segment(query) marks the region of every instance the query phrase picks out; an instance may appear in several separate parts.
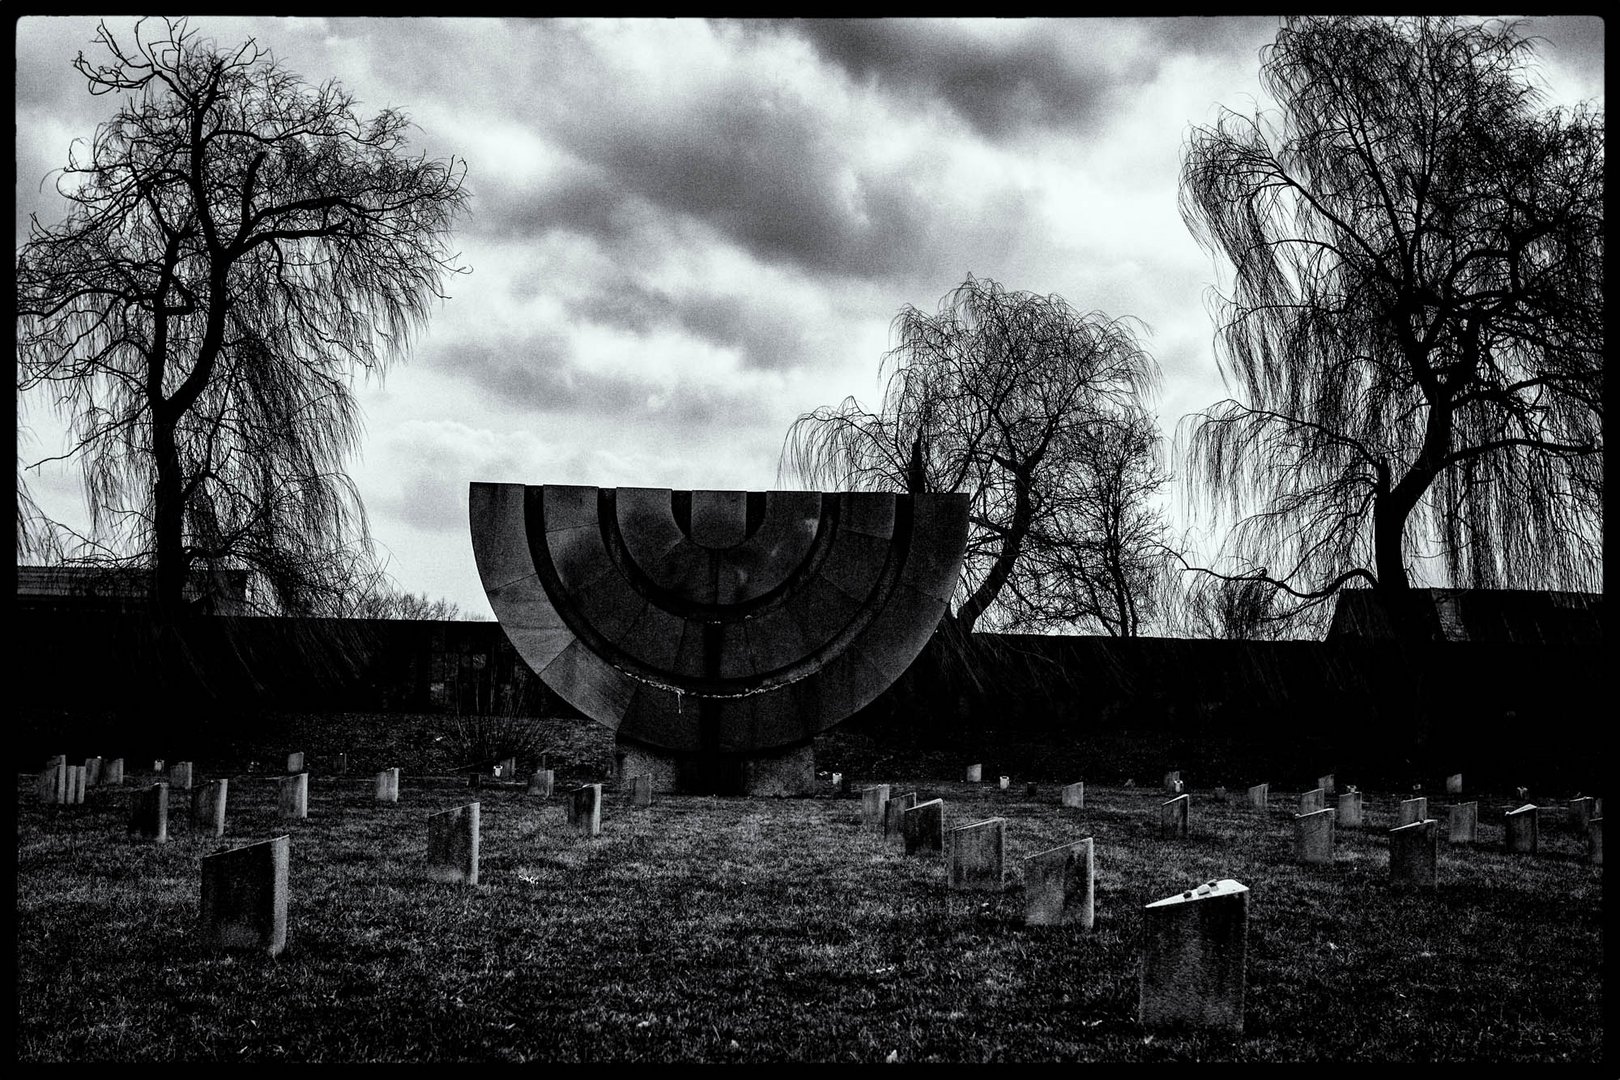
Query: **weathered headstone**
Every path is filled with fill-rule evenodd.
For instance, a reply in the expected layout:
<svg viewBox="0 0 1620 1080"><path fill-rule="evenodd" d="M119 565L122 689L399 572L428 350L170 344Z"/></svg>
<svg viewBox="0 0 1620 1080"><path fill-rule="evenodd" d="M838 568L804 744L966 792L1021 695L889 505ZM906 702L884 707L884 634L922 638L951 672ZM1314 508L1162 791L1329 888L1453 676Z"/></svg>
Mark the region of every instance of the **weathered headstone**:
<svg viewBox="0 0 1620 1080"><path fill-rule="evenodd" d="M884 832L886 838L897 844L903 844L903 814L917 805L917 795L914 791L903 794L892 796L885 802L884 821Z"/></svg>
<svg viewBox="0 0 1620 1080"><path fill-rule="evenodd" d="M1318 787L1302 793L1299 798L1299 814L1311 814L1325 809L1326 787Z"/></svg>
<svg viewBox="0 0 1620 1080"><path fill-rule="evenodd" d="M1361 792L1353 790L1340 794L1337 798L1337 824L1347 828L1360 828L1363 823L1363 797Z"/></svg>
<svg viewBox="0 0 1620 1080"><path fill-rule="evenodd" d="M950 830L950 845L948 879L949 888L956 890L986 889L1000 891L1004 884L1005 818L996 817L956 827Z"/></svg>
<svg viewBox="0 0 1620 1080"><path fill-rule="evenodd" d="M1063 786L1061 793L1061 804L1066 807L1084 808L1084 782L1077 782Z"/></svg>
<svg viewBox="0 0 1620 1080"><path fill-rule="evenodd" d="M1463 790L1463 778L1461 773L1456 773L1448 776L1445 783L1445 789L1447 794L1460 794Z"/></svg>
<svg viewBox="0 0 1620 1080"><path fill-rule="evenodd" d="M1396 883L1427 887L1435 886L1438 854L1438 820L1424 819L1389 830L1389 864L1391 880Z"/></svg>
<svg viewBox="0 0 1620 1080"><path fill-rule="evenodd" d="M1025 925L1051 925L1076 924L1089 931L1094 925L1094 841L1090 837L1025 857L1024 864Z"/></svg>
<svg viewBox="0 0 1620 1080"><path fill-rule="evenodd" d="M1333 795L1336 793L1335 782L1335 775L1331 773L1318 777L1317 787L1321 789L1325 795Z"/></svg>
<svg viewBox="0 0 1620 1080"><path fill-rule="evenodd" d="M1505 848L1511 852L1535 853L1539 850L1539 807L1533 804L1526 804L1508 812L1505 816Z"/></svg>
<svg viewBox="0 0 1620 1080"><path fill-rule="evenodd" d="M1402 800L1398 806L1397 827L1411 824L1427 819L1427 797L1420 796L1414 798Z"/></svg>
<svg viewBox="0 0 1620 1080"><path fill-rule="evenodd" d="M190 814L193 825L198 828L210 831L216 837L223 836L227 804L228 779L206 781L194 788L191 794Z"/></svg>
<svg viewBox="0 0 1620 1080"><path fill-rule="evenodd" d="M398 803L400 793L399 784L400 768L394 767L381 771L376 775L375 788L375 797L377 802L388 803Z"/></svg>
<svg viewBox="0 0 1620 1080"><path fill-rule="evenodd" d="M890 785L886 784L867 786L862 791L862 823L880 833L884 830L885 814L885 806L890 794Z"/></svg>
<svg viewBox="0 0 1620 1080"><path fill-rule="evenodd" d="M155 774L162 775L165 771L165 759L154 759L152 772Z"/></svg>
<svg viewBox="0 0 1620 1080"><path fill-rule="evenodd" d="M1308 813L1296 815L1294 819L1294 851L1296 862L1314 865L1332 865L1334 858L1334 846L1335 810L1326 808Z"/></svg>
<svg viewBox="0 0 1620 1080"><path fill-rule="evenodd" d="M1006 790L1010 787L1010 776L1006 775L1001 775L999 778L999 789Z"/></svg>
<svg viewBox="0 0 1620 1080"><path fill-rule="evenodd" d="M1587 832L1588 860L1593 866L1603 866L1602 851L1602 828L1604 819L1600 816L1592 818L1588 823Z"/></svg>
<svg viewBox="0 0 1620 1080"><path fill-rule="evenodd" d="M1235 880L1223 879L1144 906L1139 1022L1146 1029L1189 1027L1240 1035L1243 1029L1248 901L1249 889Z"/></svg>
<svg viewBox="0 0 1620 1080"><path fill-rule="evenodd" d="M1181 792L1174 786L1181 782L1180 770L1172 770L1165 773L1163 785L1166 791L1176 795Z"/></svg>
<svg viewBox="0 0 1620 1080"><path fill-rule="evenodd" d="M86 766L80 765L78 766L68 766L69 782L69 802L76 805L81 805L85 802L88 770Z"/></svg>
<svg viewBox="0 0 1620 1080"><path fill-rule="evenodd" d="M336 774L341 776L346 775L348 765L347 752L339 752L336 757L335 768Z"/></svg>
<svg viewBox="0 0 1620 1080"><path fill-rule="evenodd" d="M284 819L306 819L308 811L308 772L284 777L279 780L279 797L278 802L279 816Z"/></svg>
<svg viewBox="0 0 1620 1080"><path fill-rule="evenodd" d="M843 780L843 776L841 772L832 772L830 778L830 783L833 788L838 789L842 789Z"/></svg>
<svg viewBox="0 0 1620 1080"><path fill-rule="evenodd" d="M303 752L292 752L288 754L285 773L290 774L298 774L305 771L304 766L305 756Z"/></svg>
<svg viewBox="0 0 1620 1080"><path fill-rule="evenodd" d="M944 845L944 805L942 799L935 799L906 809L902 814L901 828L906 854L933 853L942 853Z"/></svg>
<svg viewBox="0 0 1620 1080"><path fill-rule="evenodd" d="M158 782L135 795L128 830L140 836L163 844L167 839L168 798L169 788L168 782Z"/></svg>
<svg viewBox="0 0 1620 1080"><path fill-rule="evenodd" d="M1594 815L1595 799L1591 797L1577 797L1568 803L1568 820L1572 830L1581 833L1585 832L1588 823Z"/></svg>
<svg viewBox="0 0 1620 1080"><path fill-rule="evenodd" d="M1166 801L1161 804L1159 816L1160 835L1185 838L1189 835L1189 820L1190 796L1185 794Z"/></svg>
<svg viewBox="0 0 1620 1080"><path fill-rule="evenodd" d="M289 836L283 836L201 858L201 922L204 939L216 948L262 951L273 957L285 948L287 937Z"/></svg>
<svg viewBox="0 0 1620 1080"><path fill-rule="evenodd" d="M1268 792L1269 784L1259 784L1248 788L1247 794L1250 807L1263 812L1267 810Z"/></svg>
<svg viewBox="0 0 1620 1080"><path fill-rule="evenodd" d="M547 768L539 768L531 775L528 785L527 794L548 798L552 795L554 783L554 771Z"/></svg>
<svg viewBox="0 0 1620 1080"><path fill-rule="evenodd" d="M480 802L474 802L428 815L428 839L427 874L434 880L458 884L477 885L479 876Z"/></svg>
<svg viewBox="0 0 1620 1080"><path fill-rule="evenodd" d="M496 767L496 775L503 779L511 779L515 777L517 773L517 762L515 756L508 756L498 763Z"/></svg>
<svg viewBox="0 0 1620 1080"><path fill-rule="evenodd" d="M102 786L122 785L124 776L124 758L113 758L104 763L102 778Z"/></svg>
<svg viewBox="0 0 1620 1080"><path fill-rule="evenodd" d="M58 805L66 802L68 793L68 767L65 760L52 759L39 775L37 786L39 801L46 805Z"/></svg>
<svg viewBox="0 0 1620 1080"><path fill-rule="evenodd" d="M1168 789L1170 793L1179 795L1183 793L1184 789L1184 782L1178 779L1171 782Z"/></svg>
<svg viewBox="0 0 1620 1080"><path fill-rule="evenodd" d="M632 805L636 807L650 807L652 800L652 790L653 778L651 774L644 773L630 778L630 800Z"/></svg>
<svg viewBox="0 0 1620 1080"><path fill-rule="evenodd" d="M1448 832L1448 842L1454 844L1475 842L1477 834L1477 801L1453 804L1449 809Z"/></svg>
<svg viewBox="0 0 1620 1080"><path fill-rule="evenodd" d="M97 756L85 759L86 785L90 787L98 786L102 781L103 757Z"/></svg>
<svg viewBox="0 0 1620 1080"><path fill-rule="evenodd" d="M189 791L193 782L193 762L186 761L176 763L170 770L169 784L175 789Z"/></svg>
<svg viewBox="0 0 1620 1080"><path fill-rule="evenodd" d="M567 805L567 822L587 837L595 837L600 834L601 820L601 783L583 785L571 791Z"/></svg>

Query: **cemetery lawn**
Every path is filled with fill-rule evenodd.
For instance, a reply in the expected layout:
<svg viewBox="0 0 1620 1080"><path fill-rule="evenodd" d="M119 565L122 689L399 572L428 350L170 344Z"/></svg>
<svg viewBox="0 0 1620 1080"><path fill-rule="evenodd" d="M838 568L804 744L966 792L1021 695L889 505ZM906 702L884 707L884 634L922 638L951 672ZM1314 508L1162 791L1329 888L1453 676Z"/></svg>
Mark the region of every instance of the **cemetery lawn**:
<svg viewBox="0 0 1620 1080"><path fill-rule="evenodd" d="M171 792L168 844L142 842L124 832L139 775L117 789L90 789L85 806L40 806L31 775L18 778L17 1053L18 1062L547 1062L1601 1062L1602 876L1559 813L1544 811L1539 854L1502 852L1502 813L1513 800L1480 796L1478 844L1446 843L1446 797L1429 797L1441 830L1437 888L1392 887L1386 838L1400 796L1368 793L1365 829L1339 829L1331 868L1293 863L1292 793L1273 789L1267 816L1194 788L1189 839L1157 838L1158 790L1087 786L1083 810L1059 806L1059 792L880 776L895 793L945 799L947 828L999 815L1007 820L1007 885L1000 893L948 892L941 857L912 856L860 823L859 795L799 799L655 797L651 808L631 808L627 794L604 791L601 836L585 839L565 823L563 774L552 798L405 775L398 805L376 804L371 780L312 776L307 820L278 821L274 778L232 775L224 839L190 825L184 792ZM1143 905L1221 877L1250 887L1245 1028L1242 1036L1144 1031L1137 1023L1140 915ZM211 951L199 939L200 856L285 834L290 836L288 947L279 957ZM1024 926L1022 858L1088 836L1095 838L1096 929ZM476 800L481 804L481 867L476 887L432 882L424 874L427 814Z"/></svg>

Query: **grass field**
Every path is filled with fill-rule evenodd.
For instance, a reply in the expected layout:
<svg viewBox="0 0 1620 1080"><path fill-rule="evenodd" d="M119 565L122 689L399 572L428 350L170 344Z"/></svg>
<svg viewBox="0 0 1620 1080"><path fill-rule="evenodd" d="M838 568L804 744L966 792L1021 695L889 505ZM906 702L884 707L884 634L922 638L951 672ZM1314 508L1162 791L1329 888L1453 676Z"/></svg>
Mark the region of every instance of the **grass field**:
<svg viewBox="0 0 1620 1080"><path fill-rule="evenodd" d="M314 777L307 820L279 821L273 777L232 775L225 838L200 835L176 792L166 845L125 834L132 792L152 778L135 775L120 789L91 789L85 806L40 806L31 775L18 778L18 1061L390 1062L1601 1062L1602 880L1560 814L1545 814L1539 854L1502 851L1501 800L1481 801L1479 843L1441 846L1437 888L1420 891L1391 885L1386 838L1399 796L1370 794L1365 829L1340 829L1333 867L1294 865L1291 820L1297 794L1274 789L1269 815L1194 789L1190 838L1159 839L1156 789L1087 787L1084 809L1062 808L1055 784L1037 792L899 776L871 778L946 803L947 826L999 815L1007 819L1007 885L999 894L949 891L941 858L910 855L861 824L859 798L737 799L661 796L641 810L609 791L599 838L582 838L566 824L563 800L404 775L399 805L376 804L370 780ZM1218 877L1250 886L1245 1033L1240 1037L1144 1031L1136 1022L1142 905ZM284 834L291 836L288 948L278 957L210 951L197 935L201 855ZM1093 836L1097 872L1095 929L1024 926L1020 863L1027 854ZM475 800L482 805L480 884L468 887L426 879L426 814ZM1430 796L1430 814L1445 823L1446 799Z"/></svg>

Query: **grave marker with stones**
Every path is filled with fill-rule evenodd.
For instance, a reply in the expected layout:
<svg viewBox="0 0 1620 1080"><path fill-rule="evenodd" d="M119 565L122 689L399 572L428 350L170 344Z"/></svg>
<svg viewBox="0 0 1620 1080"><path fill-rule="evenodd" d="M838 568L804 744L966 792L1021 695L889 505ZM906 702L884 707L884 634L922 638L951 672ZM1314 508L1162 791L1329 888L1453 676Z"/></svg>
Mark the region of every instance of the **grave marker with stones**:
<svg viewBox="0 0 1620 1080"><path fill-rule="evenodd" d="M948 879L949 888L955 890L1002 890L1004 881L1005 819L998 817L951 828Z"/></svg>
<svg viewBox="0 0 1620 1080"><path fill-rule="evenodd" d="M1537 853L1539 845L1539 807L1533 804L1526 804L1508 812L1505 817L1505 849L1510 852Z"/></svg>
<svg viewBox="0 0 1620 1080"><path fill-rule="evenodd" d="M1337 798L1337 823L1347 828L1360 828L1363 823L1363 794L1358 791L1353 790L1340 794Z"/></svg>
<svg viewBox="0 0 1620 1080"><path fill-rule="evenodd" d="M1185 794L1163 802L1160 807L1159 820L1160 832L1161 836L1185 838L1189 835L1190 796Z"/></svg>
<svg viewBox="0 0 1620 1080"><path fill-rule="evenodd" d="M176 763L170 770L169 784L175 789L189 791L193 782L193 763L188 761Z"/></svg>
<svg viewBox="0 0 1620 1080"><path fill-rule="evenodd" d="M283 836L201 858L201 922L204 939L215 948L260 951L274 957L284 950L287 938L289 836Z"/></svg>
<svg viewBox="0 0 1620 1080"><path fill-rule="evenodd" d="M457 884L477 885L479 876L480 802L474 802L428 815L427 874L435 881Z"/></svg>
<svg viewBox="0 0 1620 1080"><path fill-rule="evenodd" d="M1249 889L1235 880L1222 879L1145 906L1138 1020L1147 1029L1184 1028L1240 1034L1243 1030L1248 902Z"/></svg>
<svg viewBox="0 0 1620 1080"><path fill-rule="evenodd" d="M1422 821L1428 818L1427 811L1427 797L1420 796L1414 798L1402 800L1398 807L1397 826L1403 826Z"/></svg>
<svg viewBox="0 0 1620 1080"><path fill-rule="evenodd" d="M1263 812L1267 811L1268 793L1269 785L1265 783L1249 787L1247 791L1248 803L1251 808Z"/></svg>
<svg viewBox="0 0 1620 1080"><path fill-rule="evenodd" d="M169 784L160 781L137 793L133 801L128 830L140 837L162 843L167 841L167 828Z"/></svg>
<svg viewBox="0 0 1620 1080"><path fill-rule="evenodd" d="M1090 837L1025 857L1024 864L1025 925L1056 925L1075 924L1089 931L1094 925L1094 841Z"/></svg>
<svg viewBox="0 0 1620 1080"><path fill-rule="evenodd" d="M862 823L881 834L885 823L885 805L890 795L890 785L886 784L867 786L862 791Z"/></svg>
<svg viewBox="0 0 1620 1080"><path fill-rule="evenodd" d="M1063 786L1061 793L1061 804L1065 807L1084 808L1084 782L1077 782Z"/></svg>
<svg viewBox="0 0 1620 1080"><path fill-rule="evenodd" d="M547 798L552 795L554 784L554 771L547 768L538 768L531 776L528 785L527 794Z"/></svg>
<svg viewBox="0 0 1620 1080"><path fill-rule="evenodd" d="M885 804L884 834L887 839L897 844L903 844L903 814L917 805L917 795L914 791L888 798Z"/></svg>
<svg viewBox="0 0 1620 1080"><path fill-rule="evenodd" d="M1318 812L1325 809L1326 787L1317 787L1301 794L1299 798L1299 814L1304 815Z"/></svg>
<svg viewBox="0 0 1620 1080"><path fill-rule="evenodd" d="M936 799L921 803L902 811L901 832L906 854L941 854L944 848L944 805L942 799Z"/></svg>
<svg viewBox="0 0 1620 1080"><path fill-rule="evenodd" d="M1477 802L1466 802L1452 805L1449 809L1448 832L1448 842L1453 844L1474 843L1477 836Z"/></svg>
<svg viewBox="0 0 1620 1080"><path fill-rule="evenodd" d="M284 819L306 819L308 815L308 773L300 773L295 775L283 777L279 780L278 804L279 816Z"/></svg>
<svg viewBox="0 0 1620 1080"><path fill-rule="evenodd" d="M193 825L198 828L210 831L214 837L223 837L227 804L228 779L206 781L194 788L191 794L190 814Z"/></svg>
<svg viewBox="0 0 1620 1080"><path fill-rule="evenodd" d="M1424 819L1397 827L1389 832L1389 865L1391 880L1396 883L1424 887L1434 887L1436 882L1438 851L1438 820Z"/></svg>
<svg viewBox="0 0 1620 1080"><path fill-rule="evenodd" d="M1312 865L1332 865L1334 860L1334 846L1335 810L1326 808L1308 813L1296 815L1294 819L1294 851L1296 862Z"/></svg>
<svg viewBox="0 0 1620 1080"><path fill-rule="evenodd" d="M567 822L587 837L596 837L600 835L601 821L601 797L602 785L597 783L583 785L571 791L567 805Z"/></svg>

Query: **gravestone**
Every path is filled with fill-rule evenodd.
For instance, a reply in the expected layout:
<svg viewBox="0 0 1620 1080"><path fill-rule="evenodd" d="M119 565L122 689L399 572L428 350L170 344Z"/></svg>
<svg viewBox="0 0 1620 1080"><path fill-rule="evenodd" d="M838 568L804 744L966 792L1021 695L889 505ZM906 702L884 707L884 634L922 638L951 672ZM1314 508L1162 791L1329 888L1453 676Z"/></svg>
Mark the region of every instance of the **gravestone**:
<svg viewBox="0 0 1620 1080"><path fill-rule="evenodd" d="M215 948L260 951L274 957L285 948L287 935L289 838L285 835L201 858L201 923L204 940Z"/></svg>
<svg viewBox="0 0 1620 1080"><path fill-rule="evenodd" d="M1181 782L1180 770L1172 770L1165 773L1163 785L1166 791L1176 795L1181 793L1175 786Z"/></svg>
<svg viewBox="0 0 1620 1080"><path fill-rule="evenodd" d="M1263 812L1267 810L1268 792L1268 784L1260 784L1249 787L1247 792L1249 807Z"/></svg>
<svg viewBox="0 0 1620 1080"><path fill-rule="evenodd" d="M902 812L901 829L906 855L942 853L944 845L944 807L942 799L935 799L909 808Z"/></svg>
<svg viewBox="0 0 1620 1080"><path fill-rule="evenodd" d="M428 830L427 873L432 880L456 884L477 885L479 876L480 802L474 802L431 814L427 818Z"/></svg>
<svg viewBox="0 0 1620 1080"><path fill-rule="evenodd" d="M1329 773L1318 778L1317 787L1323 791L1324 796L1336 794L1335 783L1335 774ZM1318 811L1324 807L1317 807Z"/></svg>
<svg viewBox="0 0 1620 1080"><path fill-rule="evenodd" d="M169 784L175 789L189 791L193 782L193 762L186 761L176 763L170 770Z"/></svg>
<svg viewBox="0 0 1620 1080"><path fill-rule="evenodd" d="M400 770L397 766L379 772L376 776L375 787L375 798L377 802L394 804L398 802L400 793L399 784Z"/></svg>
<svg viewBox="0 0 1620 1080"><path fill-rule="evenodd" d="M647 807L651 805L653 789L653 779L651 775L645 773L630 778L630 800L632 805L636 807Z"/></svg>
<svg viewBox="0 0 1620 1080"><path fill-rule="evenodd" d="M886 839L903 846L903 814L917 805L917 794L912 792L890 797L885 803L884 832Z"/></svg>
<svg viewBox="0 0 1620 1080"><path fill-rule="evenodd" d="M1294 851L1296 862L1313 865L1332 865L1334 858L1334 846L1335 810L1326 808L1294 816Z"/></svg>
<svg viewBox="0 0 1620 1080"><path fill-rule="evenodd" d="M1456 773L1448 776L1445 783L1445 790L1447 794L1458 794L1462 793L1463 787L1463 778L1461 773Z"/></svg>
<svg viewBox="0 0 1620 1080"><path fill-rule="evenodd" d="M306 819L308 810L308 773L300 773L296 775L283 777L279 781L279 795L278 802L279 816L284 819Z"/></svg>
<svg viewBox="0 0 1620 1080"><path fill-rule="evenodd" d="M97 786L101 783L103 763L103 758L97 756L86 759L85 763L87 788Z"/></svg>
<svg viewBox="0 0 1620 1080"><path fill-rule="evenodd" d="M68 794L68 767L64 761L53 759L40 773L37 783L37 791L40 803L47 805L57 805L66 803Z"/></svg>
<svg viewBox="0 0 1620 1080"><path fill-rule="evenodd" d="M1398 884L1426 887L1435 887L1438 855L1438 820L1424 819L1397 827L1389 831L1389 864L1391 880Z"/></svg>
<svg viewBox="0 0 1620 1080"><path fill-rule="evenodd" d="M493 611L517 653L547 688L615 735L616 748L632 747L669 759L679 790L694 794L816 794L814 737L862 709L900 677L927 645L957 588L967 534L967 493L693 490L474 482L469 488L469 527L479 573Z"/></svg>
<svg viewBox="0 0 1620 1080"><path fill-rule="evenodd" d="M1596 866L1603 866L1602 851L1602 835L1603 817L1593 817L1588 823L1587 830L1587 857L1590 864Z"/></svg>
<svg viewBox="0 0 1620 1080"><path fill-rule="evenodd" d="M304 765L305 756L303 752L293 752L288 754L285 772L291 775L305 772Z"/></svg>
<svg viewBox="0 0 1620 1080"><path fill-rule="evenodd" d="M1185 788L1182 780L1172 780L1169 786L1169 792L1173 794L1181 794Z"/></svg>
<svg viewBox="0 0 1620 1080"><path fill-rule="evenodd" d="M1302 793L1299 798L1299 814L1310 814L1318 812L1325 808L1326 788L1319 787Z"/></svg>
<svg viewBox="0 0 1620 1080"><path fill-rule="evenodd" d="M1414 798L1402 800L1398 807L1397 826L1404 826L1428 819L1426 797L1420 796Z"/></svg>
<svg viewBox="0 0 1620 1080"><path fill-rule="evenodd" d="M1248 902L1249 888L1234 880L1223 879L1144 906L1139 1006L1139 1023L1147 1029L1176 1028L1201 1029L1240 1035L1243 1028Z"/></svg>
<svg viewBox="0 0 1620 1080"><path fill-rule="evenodd" d="M1568 820L1572 830L1578 832L1584 832L1589 822L1594 815L1595 799L1591 797L1577 797L1568 803Z"/></svg>
<svg viewBox="0 0 1620 1080"><path fill-rule="evenodd" d="M154 759L152 770L154 774L162 775L165 771L165 759Z"/></svg>
<svg viewBox="0 0 1620 1080"><path fill-rule="evenodd" d="M1026 782L1025 789L1025 796L1031 798L1038 797L1039 791L1039 785L1035 781Z"/></svg>
<svg viewBox="0 0 1620 1080"><path fill-rule="evenodd" d="M829 784L835 789L841 789L843 784L843 777L841 772L833 772L830 777Z"/></svg>
<svg viewBox="0 0 1620 1080"><path fill-rule="evenodd" d="M336 759L335 768L337 775L343 776L347 774L348 761L346 752L339 752Z"/></svg>
<svg viewBox="0 0 1620 1080"><path fill-rule="evenodd" d="M1084 808L1084 782L1077 782L1063 786L1061 793L1061 805L1067 807Z"/></svg>
<svg viewBox="0 0 1620 1080"><path fill-rule="evenodd" d="M102 782L103 786L122 785L124 776L124 758L113 758L106 762L103 767Z"/></svg>
<svg viewBox="0 0 1620 1080"><path fill-rule="evenodd" d="M601 820L601 783L583 785L571 791L567 805L567 822L584 835L594 838L600 834Z"/></svg>
<svg viewBox="0 0 1620 1080"><path fill-rule="evenodd" d="M883 832L885 821L885 806L890 794L890 784L866 786L862 791L862 823L877 832Z"/></svg>
<svg viewBox="0 0 1620 1080"><path fill-rule="evenodd" d="M948 884L952 890L1002 890L1004 881L1005 819L997 817L952 828L949 857Z"/></svg>
<svg viewBox="0 0 1620 1080"><path fill-rule="evenodd" d="M1466 802L1452 805L1449 809L1448 832L1448 842L1454 844L1475 842L1477 834L1477 802Z"/></svg>
<svg viewBox="0 0 1620 1080"><path fill-rule="evenodd" d="M1180 795L1161 804L1159 816L1160 834L1164 836L1186 838L1189 834L1190 795Z"/></svg>
<svg viewBox="0 0 1620 1080"><path fill-rule="evenodd" d="M1010 777L1006 775L1001 775L999 778L999 790L1007 790L1010 785Z"/></svg>
<svg viewBox="0 0 1620 1080"><path fill-rule="evenodd" d="M143 838L150 839L160 844L167 841L168 800L169 784L159 781L144 791L136 793L127 830Z"/></svg>
<svg viewBox="0 0 1620 1080"><path fill-rule="evenodd" d="M228 779L206 781L194 788L191 794L190 814L193 825L200 829L211 831L214 837L223 836L227 803Z"/></svg>
<svg viewBox="0 0 1620 1080"><path fill-rule="evenodd" d="M1347 828L1360 828L1363 823L1363 795L1360 791L1351 790L1341 794L1337 798L1337 823Z"/></svg>
<svg viewBox="0 0 1620 1080"><path fill-rule="evenodd" d="M1056 925L1075 924L1089 931L1094 925L1094 841L1090 837L1025 857L1024 864L1025 925Z"/></svg>
<svg viewBox="0 0 1620 1080"><path fill-rule="evenodd" d="M547 768L539 768L531 775L528 785L527 794L547 798L552 795L554 784L554 771Z"/></svg>
<svg viewBox="0 0 1620 1080"><path fill-rule="evenodd" d="M496 776L503 779L513 779L517 774L517 762L515 756L508 756L498 763L496 767Z"/></svg>
<svg viewBox="0 0 1620 1080"><path fill-rule="evenodd" d="M965 774L965 782L978 783L982 781L982 764L973 764L966 767Z"/></svg>
<svg viewBox="0 0 1620 1080"><path fill-rule="evenodd" d="M85 766L67 766L68 780L68 803L81 806L85 801L86 790L87 770Z"/></svg>
<svg viewBox="0 0 1620 1080"><path fill-rule="evenodd" d="M1505 816L1505 849L1510 852L1537 853L1539 845L1539 807L1533 804L1526 804L1508 812Z"/></svg>

